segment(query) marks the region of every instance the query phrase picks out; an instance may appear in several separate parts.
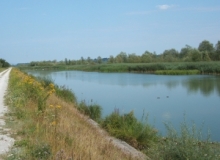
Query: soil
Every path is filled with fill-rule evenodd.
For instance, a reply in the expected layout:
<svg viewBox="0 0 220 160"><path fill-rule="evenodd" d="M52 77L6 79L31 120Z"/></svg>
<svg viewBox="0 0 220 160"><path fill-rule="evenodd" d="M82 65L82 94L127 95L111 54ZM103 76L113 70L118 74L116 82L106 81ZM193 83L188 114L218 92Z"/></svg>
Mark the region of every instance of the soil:
<svg viewBox="0 0 220 160"><path fill-rule="evenodd" d="M7 106L4 105L4 96L7 90L9 76L11 69L11 68L8 69L0 73L0 155L6 153L7 153L12 145L13 145L14 141L14 139L10 137L9 133L10 131L10 129L6 128L5 125L5 119L4 115L7 111Z"/></svg>

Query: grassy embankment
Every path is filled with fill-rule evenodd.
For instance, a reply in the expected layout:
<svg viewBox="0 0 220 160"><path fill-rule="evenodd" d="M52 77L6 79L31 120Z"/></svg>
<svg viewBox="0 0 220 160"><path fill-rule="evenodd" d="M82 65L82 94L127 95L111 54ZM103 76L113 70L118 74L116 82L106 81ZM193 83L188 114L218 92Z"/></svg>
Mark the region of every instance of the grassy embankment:
<svg viewBox="0 0 220 160"><path fill-rule="evenodd" d="M83 102L77 104L74 96L71 91L65 88L55 86L48 80L36 79L17 70L13 69L10 76L9 89L8 93L6 97L6 101L10 108L8 115L7 124L13 128L15 138L16 138L15 146L10 155L5 158L9 160L19 159L98 159L131 159L131 157L123 153L113 146L111 142L106 140L103 135L87 122L87 118L80 113L83 113L98 121L102 127L106 129L110 134L126 141L130 144L139 149L153 159L220 159L219 143L210 143L209 139L203 141L200 133L194 128L189 128L183 122L180 134L167 125L168 133L166 138L161 138L151 126L144 122L140 122L134 117L133 112L126 114L120 115L117 110L105 118L101 120L101 108L97 105L87 105Z"/></svg>
<svg viewBox="0 0 220 160"><path fill-rule="evenodd" d="M57 87L47 81L38 81L33 77L25 74L13 68L10 75L9 88L6 98L6 102L10 109L10 111L7 116L8 118L7 123L10 128L12 128L13 134L16 140L15 144L10 154L4 158L10 160L24 159L66 159L101 159L99 160L108 159L129 159L130 156L123 153L106 140L103 135L87 122L87 118L78 112L75 106L76 105L74 96L70 96L65 102L62 98L63 97L67 98L66 95L73 95L66 89Z"/></svg>
<svg viewBox="0 0 220 160"><path fill-rule="evenodd" d="M67 70L76 70L87 71L108 72L135 72L146 73L167 74L220 74L220 62L216 61L211 61L213 62L174 62L170 63L166 62L156 63L123 63L103 64L94 64L74 65L58 65L38 66L32 66L34 67L27 66L19 67L22 69L46 69Z"/></svg>

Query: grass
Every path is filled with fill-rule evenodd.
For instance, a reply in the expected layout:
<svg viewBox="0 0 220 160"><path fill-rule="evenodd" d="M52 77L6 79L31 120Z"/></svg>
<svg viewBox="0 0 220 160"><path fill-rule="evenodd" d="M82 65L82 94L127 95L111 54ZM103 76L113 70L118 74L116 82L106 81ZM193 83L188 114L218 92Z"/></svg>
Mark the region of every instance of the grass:
<svg viewBox="0 0 220 160"><path fill-rule="evenodd" d="M37 79L33 77L23 73L16 69L12 69L10 76L8 92L6 97L6 101L11 111L7 115L7 123L12 129L13 136L16 140L15 144L10 153L3 158L8 160L27 159L46 159L50 160L55 159L119 159L136 159L121 151L110 141L105 138L106 134L101 134L99 130L88 122L88 116L99 122L103 128L107 130L110 134L127 142L131 145L140 150L153 159L164 160L201 159L210 159L216 160L220 159L220 148L219 143L211 143L209 137L205 140L201 137L201 133L194 127L187 126L185 122L181 125L181 129L179 133L172 128L171 125L166 125L167 129L167 136L164 138L158 135L156 130L146 122L141 122L136 119L133 112L121 115L118 110L101 120L101 107L96 104L87 105L83 102L77 104L74 94L69 89L55 86L50 80Z"/></svg>
<svg viewBox="0 0 220 160"><path fill-rule="evenodd" d="M147 151L146 152L151 158L161 160L186 160L190 159L195 160L219 160L220 158L220 147L219 143L214 143L210 141L210 137L204 138L201 133L200 129L197 129L195 125L190 126L186 124L186 123L185 119L184 121L180 126L180 131L179 133L173 128L171 124L165 124L165 125L167 129L167 136L163 138L158 142L160 144L155 147L156 148L151 148Z"/></svg>
<svg viewBox="0 0 220 160"><path fill-rule="evenodd" d="M154 72L156 73L154 74L165 75L189 75L196 74L200 74L200 71L198 70L158 70Z"/></svg>
<svg viewBox="0 0 220 160"><path fill-rule="evenodd" d="M77 108L81 113L86 115L89 116L89 117L97 122L100 122L101 120L101 116L102 112L101 114L102 109L101 106L100 106L97 104L92 104L88 105L83 101L81 102L77 105Z"/></svg>
<svg viewBox="0 0 220 160"><path fill-rule="evenodd" d="M147 123L143 123L138 121L135 117L133 111L129 113L121 115L117 112L114 112L105 118L102 123L102 127L104 128L112 135L127 142L134 147L140 150L141 150L152 147L158 139L157 131Z"/></svg>
<svg viewBox="0 0 220 160"><path fill-rule="evenodd" d="M190 72L190 74L195 73L190 71L192 71L198 70L200 74L220 74L220 65L219 61L212 61L210 62L172 62L142 63L116 63L110 64L106 63L100 64L94 64L74 65L67 65L47 66L33 66L35 67L25 66L19 68L26 69L32 69L59 70L75 70L86 71L107 72L136 72L149 73L153 73L156 71L161 70L159 71L166 70L174 70L174 72L179 71L178 73L181 74L181 73L186 74L186 70ZM167 74L170 72L164 72Z"/></svg>
<svg viewBox="0 0 220 160"><path fill-rule="evenodd" d="M0 72L1 72L7 69L8 68L1 68L0 66Z"/></svg>
<svg viewBox="0 0 220 160"><path fill-rule="evenodd" d="M10 160L25 159L67 159L101 159L99 160L107 159L132 159L130 156L122 152L106 139L104 134L103 135L87 122L87 117L82 115L76 108L75 103L66 102L61 98L57 96L55 92L51 93L51 89L37 81L31 77L15 69L11 70L8 92L6 98L6 102L10 109L8 116L7 124L12 128L14 135L13 135L16 140L15 144L10 153L3 158ZM39 96L43 96L40 93L42 91L50 95L45 99L45 105L43 109L39 109ZM28 84L30 88L26 88ZM37 89L41 87L44 88Z"/></svg>

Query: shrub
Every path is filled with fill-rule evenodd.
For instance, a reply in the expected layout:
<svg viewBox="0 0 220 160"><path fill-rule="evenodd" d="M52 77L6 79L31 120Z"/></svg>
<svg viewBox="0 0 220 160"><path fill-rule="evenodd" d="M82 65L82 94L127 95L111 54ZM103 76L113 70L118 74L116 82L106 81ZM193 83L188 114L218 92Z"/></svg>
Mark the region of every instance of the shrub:
<svg viewBox="0 0 220 160"><path fill-rule="evenodd" d="M150 147L153 143L157 141L158 136L157 135L157 131L152 127L149 124L140 122L135 118L134 113L133 111L127 114L121 115L117 112L114 112L105 118L102 123L102 127L104 128L112 135L127 142L134 147L140 149L142 149Z"/></svg>
<svg viewBox="0 0 220 160"><path fill-rule="evenodd" d="M100 106L96 104L87 105L83 100L81 103L79 103L77 107L80 112L86 115L87 115L92 119L96 121L97 121L101 120L102 110L101 106Z"/></svg>
<svg viewBox="0 0 220 160"><path fill-rule="evenodd" d="M75 95L72 91L72 90L64 86L55 86L56 94L57 96L68 102L72 102L73 103L77 102L76 96Z"/></svg>

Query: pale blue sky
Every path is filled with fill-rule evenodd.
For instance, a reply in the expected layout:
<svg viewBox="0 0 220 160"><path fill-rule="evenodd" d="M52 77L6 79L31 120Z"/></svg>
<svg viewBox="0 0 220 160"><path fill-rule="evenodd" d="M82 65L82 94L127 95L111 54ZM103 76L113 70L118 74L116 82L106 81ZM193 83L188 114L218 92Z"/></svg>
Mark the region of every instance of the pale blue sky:
<svg viewBox="0 0 220 160"><path fill-rule="evenodd" d="M187 0L183 1L165 0L150 1L144 0L113 0L109 1L99 0L7 0L0 0L0 57L5 59L12 64L23 62L50 60L79 59L82 57L87 58L89 55L91 58L115 56L122 51L139 55L143 54L146 50L160 54L167 49L176 48L179 52L186 44L197 48L200 42L207 40L215 45L220 38L220 0L195 0L191 1Z"/></svg>

